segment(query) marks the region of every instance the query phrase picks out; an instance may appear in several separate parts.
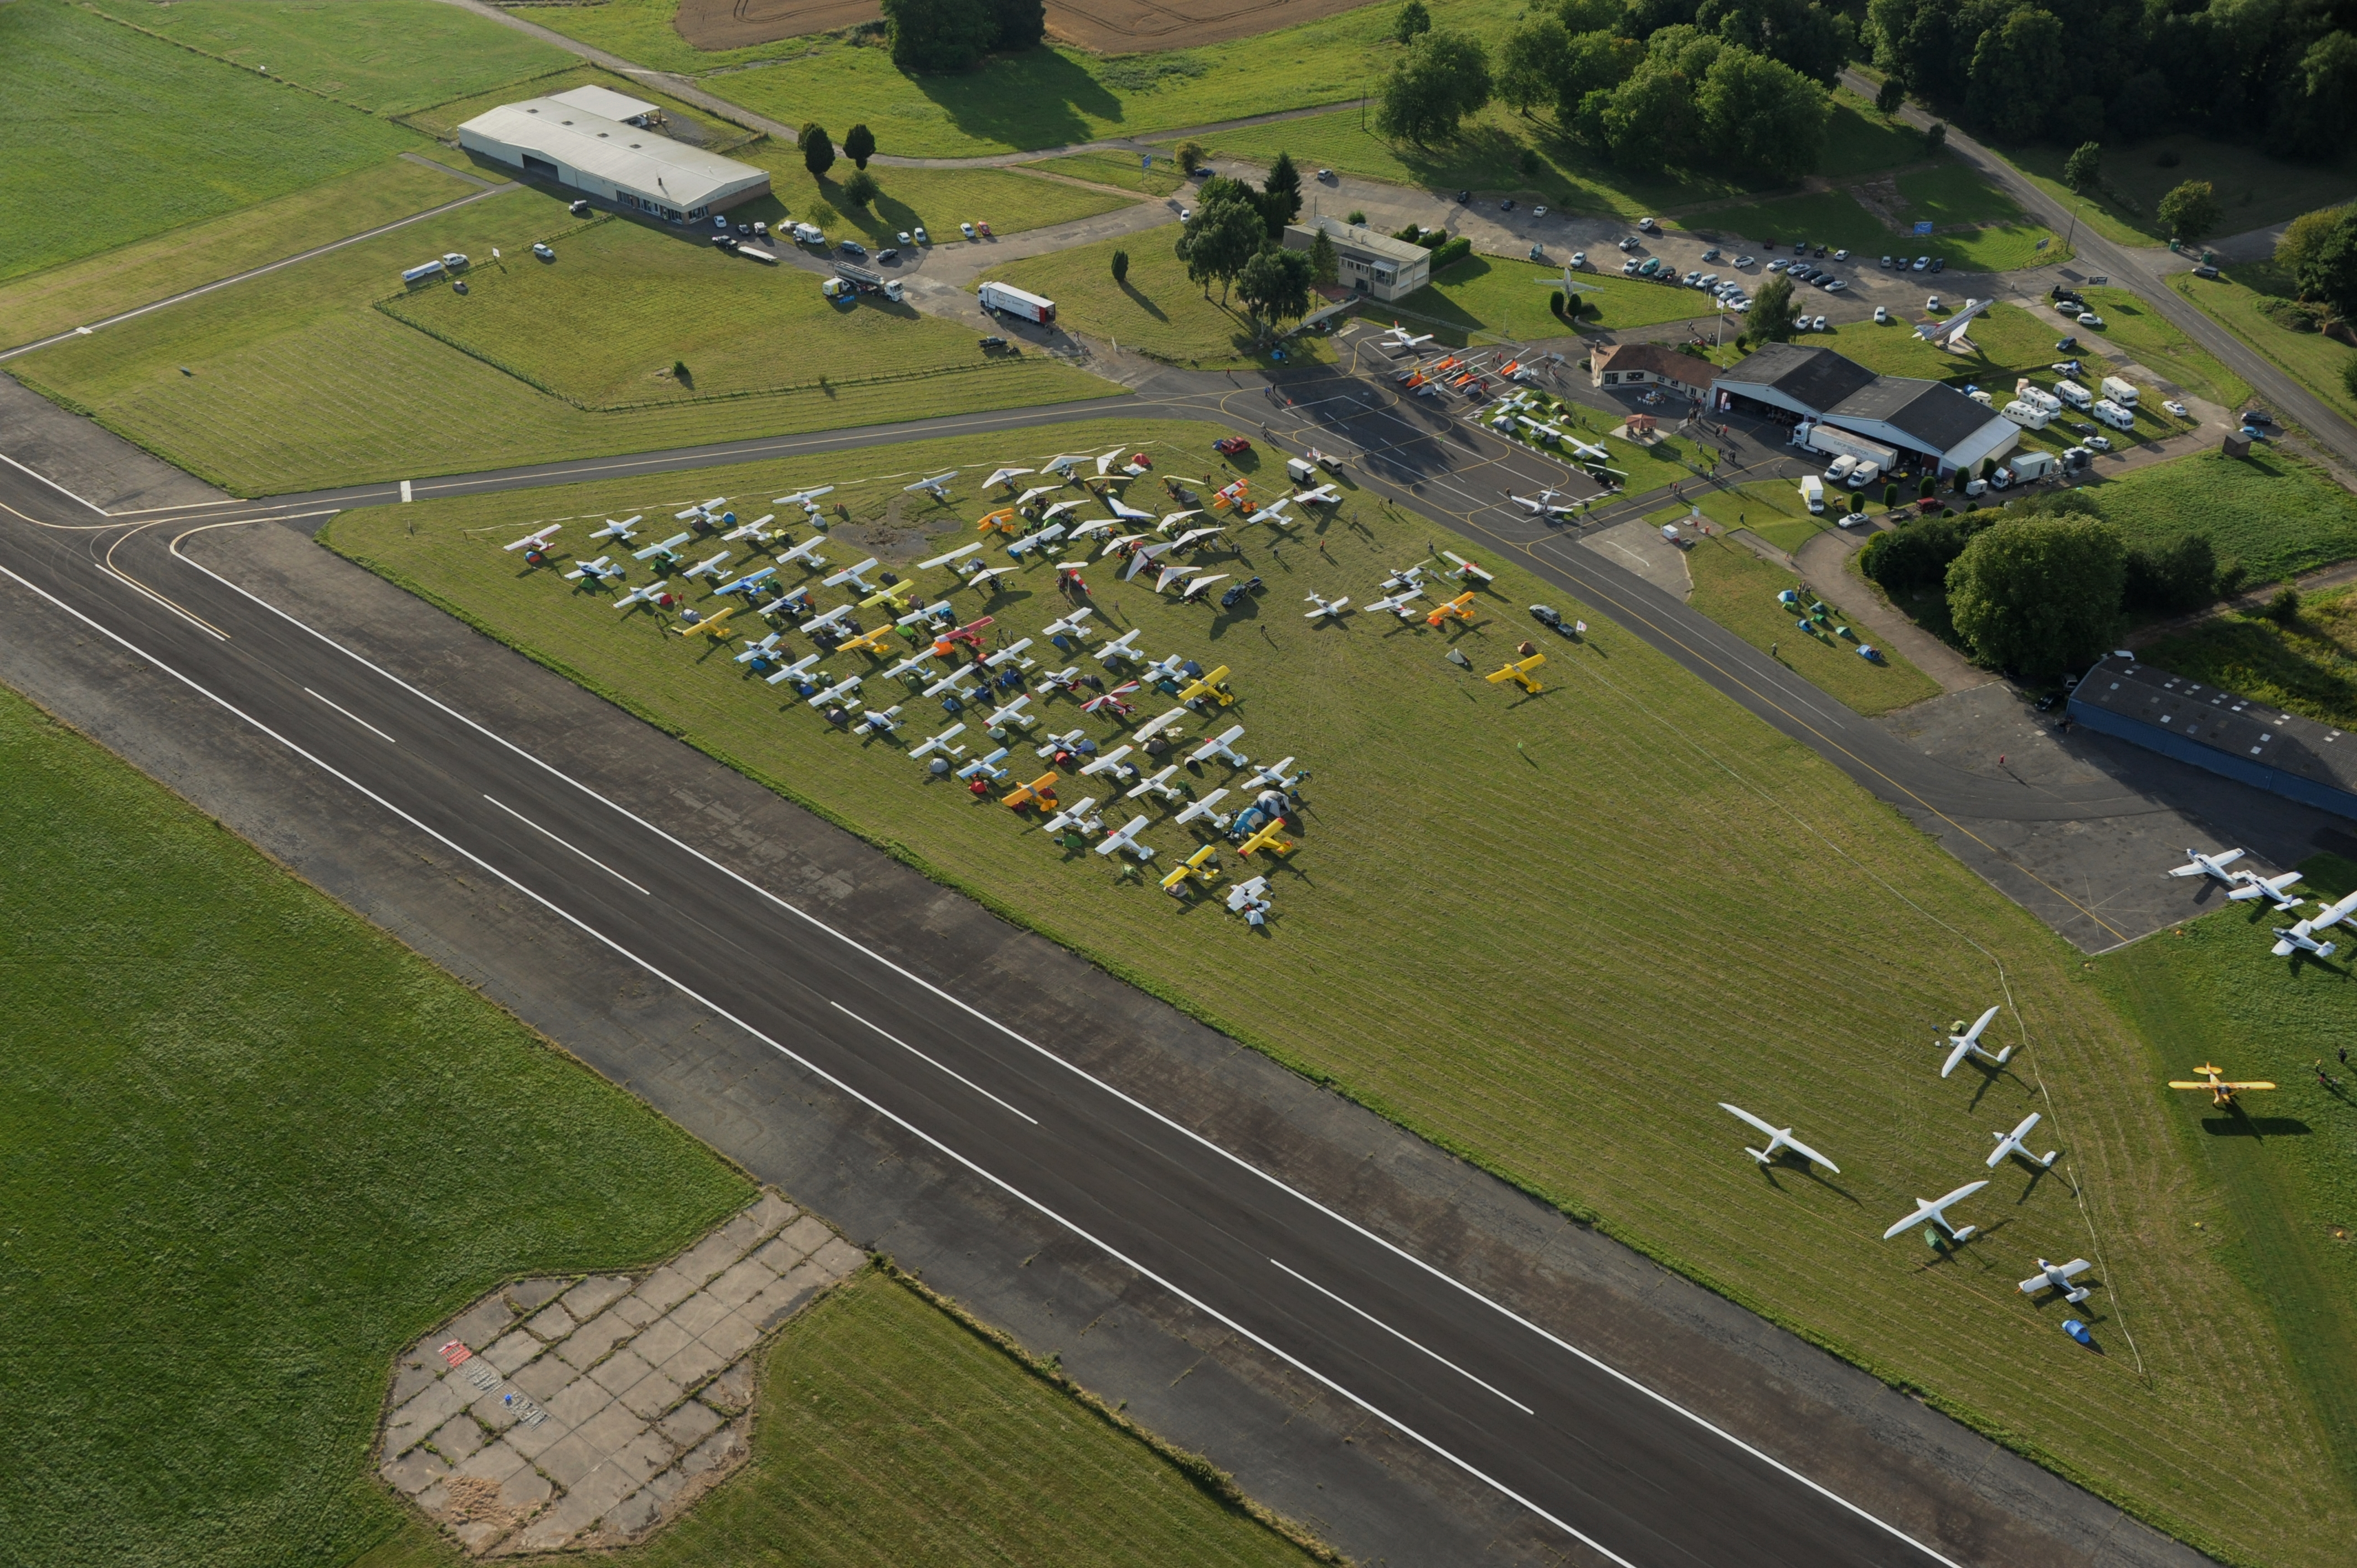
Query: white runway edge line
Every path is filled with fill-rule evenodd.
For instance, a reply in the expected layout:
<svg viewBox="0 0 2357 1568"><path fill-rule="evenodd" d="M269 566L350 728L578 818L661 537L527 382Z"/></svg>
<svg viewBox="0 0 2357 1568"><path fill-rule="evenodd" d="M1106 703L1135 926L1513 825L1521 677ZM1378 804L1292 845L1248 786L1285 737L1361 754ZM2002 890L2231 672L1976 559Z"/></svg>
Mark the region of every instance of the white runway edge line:
<svg viewBox="0 0 2357 1568"><path fill-rule="evenodd" d="M922 1051L894 1036L865 1017L830 999L830 1005L948 1076L1034 1125L1039 1125L1037 1120Z"/></svg>
<svg viewBox="0 0 2357 1568"><path fill-rule="evenodd" d="M820 931L824 932L1081 1079L1225 1159L1399 1258L1784 1475L1947 1568L1965 1568L1889 1522L1760 1449L1415 1255L1361 1224L1064 1058L742 875L446 703L274 605L178 552L177 538L171 549L179 560L572 787ZM1552 1522L1553 1517L1420 1436L1415 1439Z"/></svg>
<svg viewBox="0 0 2357 1568"><path fill-rule="evenodd" d="M471 862L600 944L741 1029L790 1061L1128 1268L1341 1397L1622 1568L1639 1567L1334 1380L1114 1247L877 1101L676 979L562 907L259 721L194 679L2 564L0 574L24 586L418 831Z"/></svg>
<svg viewBox="0 0 2357 1568"><path fill-rule="evenodd" d="M391 744L398 744L393 736L366 721L306 685L302 690L333 710Z"/></svg>
<svg viewBox="0 0 2357 1568"><path fill-rule="evenodd" d="M495 807L562 846L645 896L652 897L647 889L522 813L486 793L482 798Z"/></svg>
<svg viewBox="0 0 2357 1568"><path fill-rule="evenodd" d="M1534 1410L1399 1330L1275 1258L1268 1261L1283 1272L1429 1358L1528 1415L1535 1413Z"/></svg>

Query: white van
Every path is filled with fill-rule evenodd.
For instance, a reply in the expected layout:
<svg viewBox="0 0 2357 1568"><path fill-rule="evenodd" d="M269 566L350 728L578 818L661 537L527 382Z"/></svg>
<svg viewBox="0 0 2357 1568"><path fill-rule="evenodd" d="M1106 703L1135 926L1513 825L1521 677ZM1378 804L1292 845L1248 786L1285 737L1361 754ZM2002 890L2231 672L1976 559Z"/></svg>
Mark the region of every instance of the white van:
<svg viewBox="0 0 2357 1568"><path fill-rule="evenodd" d="M2133 411L2138 406L2139 391L2134 384L2117 377L2105 377L2101 383L2101 391L2104 397L2126 409Z"/></svg>
<svg viewBox="0 0 2357 1568"><path fill-rule="evenodd" d="M1846 478L1858 465L1858 459L1853 456L1845 454L1835 457L1825 472L1824 478L1828 481L1837 482Z"/></svg>
<svg viewBox="0 0 2357 1568"><path fill-rule="evenodd" d="M2107 398L2093 404L2091 412L2096 420L2115 429L2127 432L2133 429L2135 423L2135 413Z"/></svg>
<svg viewBox="0 0 2357 1568"><path fill-rule="evenodd" d="M2058 381L2054 390L2055 394L2065 403L2074 409L2084 412L2091 408L2094 401L2093 394L2085 388L2067 379Z"/></svg>
<svg viewBox="0 0 2357 1568"><path fill-rule="evenodd" d="M1799 492L1806 506L1808 511L1813 514L1822 514L1825 509L1824 482L1815 475L1803 476L1799 482Z"/></svg>
<svg viewBox="0 0 2357 1568"><path fill-rule="evenodd" d="M1315 485L1318 479L1318 470L1308 461L1296 457L1287 457L1286 465L1286 471L1290 479L1297 485Z"/></svg>
<svg viewBox="0 0 2357 1568"><path fill-rule="evenodd" d="M1878 465L1869 461L1858 464L1848 475L1846 480L1847 485L1854 489L1862 489L1877 481L1880 477L1882 471Z"/></svg>

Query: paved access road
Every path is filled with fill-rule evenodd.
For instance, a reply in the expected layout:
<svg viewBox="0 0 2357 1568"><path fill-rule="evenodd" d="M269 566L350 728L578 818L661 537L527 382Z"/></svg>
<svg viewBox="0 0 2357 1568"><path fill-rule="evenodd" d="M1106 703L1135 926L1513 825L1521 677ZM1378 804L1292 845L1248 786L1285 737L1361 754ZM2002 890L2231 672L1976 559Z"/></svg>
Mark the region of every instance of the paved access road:
<svg viewBox="0 0 2357 1568"><path fill-rule="evenodd" d="M1586 1355L1065 1060L1053 1039L1031 1040L570 779L563 757L536 757L174 549L175 529L110 525L12 467L0 470L0 566L14 598L28 594L129 651L609 950L617 967L636 966L687 993L1017 1202L1070 1230L1584 1543L1588 1561L1639 1564L1758 1563L1827 1565L1948 1561Z"/></svg>

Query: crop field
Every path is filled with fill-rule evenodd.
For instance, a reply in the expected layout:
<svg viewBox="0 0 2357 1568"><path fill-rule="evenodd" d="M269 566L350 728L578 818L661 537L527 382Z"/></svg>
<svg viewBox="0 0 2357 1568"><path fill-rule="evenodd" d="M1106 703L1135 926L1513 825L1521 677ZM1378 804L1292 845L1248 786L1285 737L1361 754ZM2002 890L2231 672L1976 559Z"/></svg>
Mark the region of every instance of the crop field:
<svg viewBox="0 0 2357 1568"><path fill-rule="evenodd" d="M1144 166L1139 156L1114 151L1071 155L1045 160L1025 166L1073 178L1116 186L1153 197L1168 197L1187 182L1170 157L1157 154L1151 170Z"/></svg>
<svg viewBox="0 0 2357 1568"><path fill-rule="evenodd" d="M2169 1218L2206 1252L2212 1267L2244 1278L2267 1303L2287 1348L2309 1370L2319 1418L2340 1457L2344 1487L2357 1478L2357 1104L2351 1100L2352 1071L2337 1055L2357 1034L2357 997L2346 960L2291 962L2270 957L2269 916L2220 902L2217 911L2094 961L2097 983L2153 1042L2144 1074L2172 1123L2180 1164L2206 1177L2211 1192L2187 1202ZM2219 1063L2234 1078L2276 1080L2277 1090L2245 1092L2233 1110L2213 1107L2207 1097L2157 1087L2204 1063ZM2322 854L2302 864L2308 897L2331 899L2357 888L2357 865ZM2319 1080L2319 1065L2336 1082Z"/></svg>
<svg viewBox="0 0 2357 1568"><path fill-rule="evenodd" d="M765 140L737 150L730 156L771 171L773 196L745 205L731 215L771 220L784 214L824 228L832 239L857 235L873 250L898 243L897 235L922 224L937 246L963 244L959 225L967 220L985 220L1002 237L1118 209L1130 203L1120 196L1000 167L920 168L870 165L882 193L866 209L855 207L843 193L842 182L852 176L850 160L840 158L824 181L813 177L793 146Z"/></svg>
<svg viewBox="0 0 2357 1568"><path fill-rule="evenodd" d="M2357 418L2357 402L2342 380L2357 349L2315 331L2295 331L2272 319L2265 308L2271 303L2294 298L2295 287L2272 263L2236 264L2219 279L2204 280L2186 272L2174 274L2168 280L2178 292L2299 381L2309 392L2347 417Z"/></svg>
<svg viewBox="0 0 2357 1568"><path fill-rule="evenodd" d="M1429 285L1397 302L1397 309L1450 329L1453 340L1461 344L1466 335L1479 330L1518 339L1567 336L1573 329L1550 313L1549 294L1561 291L1562 268L1474 253L1443 270ZM1577 296L1581 305L1600 310L1601 316L1582 316L1580 326L1619 331L1709 316L1708 299L1698 292L1621 276L1616 269L1609 273L1583 271L1576 275L1585 291ZM1372 301L1366 307L1371 317L1383 317L1393 306Z"/></svg>
<svg viewBox="0 0 2357 1568"><path fill-rule="evenodd" d="M18 0L0 8L0 55L8 60L16 90L10 109L12 153L0 165L0 280L25 274L348 175L420 144L413 134L353 110L189 52L61 0Z"/></svg>
<svg viewBox="0 0 2357 1568"><path fill-rule="evenodd" d="M1777 594L1792 589L1809 596L1797 575L1760 557L1744 544L1719 532L1702 539L1685 553L1693 585L1689 602L1693 607L1764 651L1773 649L1776 658L1822 690L1864 715L1877 715L1939 694L1940 685L1892 650L1883 649L1884 662L1873 663L1857 654L1860 643L1873 641L1871 633L1847 639L1822 630L1804 630L1795 624L1800 618L1778 603ZM1681 506L1660 515L1660 521L1674 521L1686 514Z"/></svg>
<svg viewBox="0 0 2357 1568"><path fill-rule="evenodd" d="M1314 1559L1273 1530L1211 1497L1159 1454L894 1278L871 1271L823 1297L781 1330L762 1372L749 1464L675 1524L621 1560L648 1568L759 1563L808 1568L1036 1564L1292 1568ZM355 1563L353 1568L455 1568L472 1561L419 1524Z"/></svg>
<svg viewBox="0 0 2357 1568"><path fill-rule="evenodd" d="M402 156L370 166L353 174L177 231L0 285L0 319L7 322L5 347L29 341L99 319L462 198L480 188Z"/></svg>
<svg viewBox="0 0 2357 1568"><path fill-rule="evenodd" d="M467 295L443 286L422 288L387 304L390 314L570 403L599 410L844 386L1000 376L1017 369L983 353L965 327L877 300L841 306L822 296L816 277L797 269L759 265L682 235L612 218L583 227L546 263L522 252L515 260L473 270Z"/></svg>
<svg viewBox="0 0 2357 1568"><path fill-rule="evenodd" d="M576 58L566 51L471 12L426 0L173 0L167 5L124 5L114 0L109 13L196 49L310 90L371 113L390 116L563 69Z"/></svg>
<svg viewBox="0 0 2357 1568"><path fill-rule="evenodd" d="M2343 589L2306 598L2296 619L2285 624L2257 613L2222 615L2150 644L2141 651L2147 660L2176 673L2333 725L2357 729L2357 593Z"/></svg>
<svg viewBox="0 0 2357 1568"><path fill-rule="evenodd" d="M11 1022L0 1048L11 1087L1 1112L7 1311L0 1316L11 1557L51 1568L194 1562L259 1568L348 1561L395 1527L396 1503L371 1475L369 1453L394 1351L504 1277L627 1266L666 1253L747 1200L745 1179L643 1105L552 1049L496 1007L279 868L145 778L0 689L0 840L10 846L0 906L12 936L0 996Z"/></svg>
<svg viewBox="0 0 2357 1568"><path fill-rule="evenodd" d="M2255 446L2250 458L2237 460L2212 451L2121 473L2093 490L2104 517L2121 525L2133 543L2159 542L2196 530L2208 535L2221 561L2240 560L2254 585L2289 577L2357 554L2357 500L2314 467L2288 455Z"/></svg>
<svg viewBox="0 0 2357 1568"><path fill-rule="evenodd" d="M817 120L838 137L854 123L866 123L885 155L954 157L1057 148L1108 137L1157 134L1255 114L1356 100L1365 82L1378 81L1397 57L1395 5L1382 3L1249 38L1185 49L1111 58L1053 46L989 59L974 72L911 78L894 68L886 50L840 41L804 45L786 62L717 75L703 83L709 91L785 124ZM1512 0L1427 0L1435 25L1467 30L1497 46L1523 9ZM565 26L594 12L551 7L538 17Z"/></svg>
<svg viewBox="0 0 2357 1568"><path fill-rule="evenodd" d="M2189 179L2212 182L2222 209L2222 235L2267 227L2304 212L2357 199L2357 157L2320 163L2297 163L2273 159L2255 146L2181 133L2140 143L2131 149L2105 145L2102 163L2102 188L2083 199L2061 183L2062 166L2071 149L2060 146L2010 147L2003 155L2058 200L2081 211L2081 219L2117 243L2144 246L2165 245L2169 236L2154 216L2159 200L2169 189Z"/></svg>
<svg viewBox="0 0 2357 1568"><path fill-rule="evenodd" d="M849 355L830 366L827 344L875 329L866 321L824 323L827 338L807 345L799 390L662 402L613 414L585 412L373 307L396 288L401 267L449 250L485 259L497 245L509 260L479 267L483 300L539 264L528 253L532 240L550 239L564 274L577 234L627 222L585 223L568 216L561 200L519 189L217 294L11 361L11 370L37 390L92 411L113 430L241 494L276 494L377 478L414 478L503 466L1107 395L1116 389L1090 374L1037 356L912 381L865 380ZM818 304L815 279L736 262L742 298L793 310L788 292ZM866 304L845 310L912 331L942 324L896 321ZM599 348L606 366L628 362ZM973 338L952 334L974 355Z"/></svg>
<svg viewBox="0 0 2357 1568"><path fill-rule="evenodd" d="M830 481L849 510L839 548L908 563L972 532L979 498L911 508L900 489L918 473L1032 460L1048 447L1000 438L924 442L644 481L347 512L326 535L337 548L877 839L1124 975L1770 1313L2198 1538L2244 1557L2323 1565L2343 1553L2347 1492L2301 1377L2244 1278L2218 1268L2177 1216L2212 1189L2184 1168L2169 1107L2133 1089L2149 1056L2061 941L1809 751L1757 722L1594 609L1441 527L1347 490L1341 517L1283 541L1256 527L1206 567L1266 583L1244 607L1181 606L1092 568L1097 621L1148 650L1229 666L1247 751L1313 769L1291 858L1269 867L1276 913L1258 934L1215 906L1175 902L1131 867L1049 843L1036 824L929 777L895 740L863 743L713 651L500 553L533 521L660 512L716 491L751 497ZM1361 616L1315 628L1299 614L1307 592L1359 595L1437 545L1496 567L1477 626L1445 632ZM1953 1256L1878 1234L1911 1198L1978 1175L1990 1128L2043 1110L2066 1161L2042 1178L2004 1172L1970 1214L1988 1234ZM1205 426L1112 420L1055 431L1063 450L1131 446L1169 471L1222 478ZM1747 1162L1719 1099L1801 1118L1844 1170L1824 1181ZM2094 1357L2058 1332L2059 1312L2012 1289L2038 1253L2100 1259ZM1939 1079L1932 1035L1952 1018L2007 999L2004 1039L2025 1047L2004 1072ZM1534 697L1480 679L1537 631L1521 607L1541 598L1591 622L1584 643L1544 637L1546 692ZM1065 607L1045 563L1026 565L988 608L993 639L1034 635ZM1166 820L1145 833L1168 866L1193 843ZM1045 727L1115 731L1047 696ZM927 736L946 718L910 698L901 736ZM1641 905L1594 866L1644 866ZM1660 909L1705 947L1665 950ZM1465 854L1466 822L1514 854ZM1208 766L1198 790L1234 782Z"/></svg>
<svg viewBox="0 0 2357 1568"><path fill-rule="evenodd" d="M1188 278L1185 264L1175 256L1176 228L1167 228L991 267L982 279L1003 281L1056 300L1060 324L1168 362L1200 369L1267 365L1272 360L1254 349L1253 328L1241 305L1224 306ZM1330 344L1314 333L1288 340L1282 348L1286 360L1296 363L1331 358ZM1127 249L1131 258L1127 278L1117 284L1110 274L1111 256L1115 249Z"/></svg>
<svg viewBox="0 0 2357 1568"><path fill-rule="evenodd" d="M2131 353L2141 365L2171 381L2189 392L2234 412L2245 404L2252 395L2248 385L2212 356L2197 346L2148 304L2128 290L2110 287L2093 287L2082 290L2090 306L2106 322L2102 339Z"/></svg>
<svg viewBox="0 0 2357 1568"><path fill-rule="evenodd" d="M1985 222L1980 226L1920 237L1893 231L1845 191L1825 191L1695 211L1676 220L1681 229L1761 244L1789 244L1803 239L1826 247L1852 249L1870 265L1884 253L1944 257L1950 266L1966 271L1996 272L2070 260L2072 252L2048 229L2031 222ZM1964 183L1979 186L1977 178L1957 165L1900 178L1902 190L1911 180L1924 180L1935 198L1964 207L1984 207L2000 193L1980 185L1986 197L1967 193Z"/></svg>

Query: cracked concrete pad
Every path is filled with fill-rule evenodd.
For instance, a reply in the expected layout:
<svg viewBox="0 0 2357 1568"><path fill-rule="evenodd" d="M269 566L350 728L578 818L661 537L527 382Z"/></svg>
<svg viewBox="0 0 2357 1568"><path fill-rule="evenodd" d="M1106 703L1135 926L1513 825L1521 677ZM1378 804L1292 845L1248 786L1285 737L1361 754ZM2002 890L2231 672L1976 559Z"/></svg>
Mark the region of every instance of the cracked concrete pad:
<svg viewBox="0 0 2357 1568"><path fill-rule="evenodd" d="M397 1358L379 1445L380 1473L471 1555L494 1557L628 1545L673 1520L749 1455L744 1417L755 1394L752 1358L763 1337L821 1291L865 1264L866 1256L779 1194L769 1192L662 1264L633 1274L525 1280L493 1292ZM438 1351L456 1337L477 1352L454 1365ZM751 1256L757 1250L788 1263L788 1279Z"/></svg>

